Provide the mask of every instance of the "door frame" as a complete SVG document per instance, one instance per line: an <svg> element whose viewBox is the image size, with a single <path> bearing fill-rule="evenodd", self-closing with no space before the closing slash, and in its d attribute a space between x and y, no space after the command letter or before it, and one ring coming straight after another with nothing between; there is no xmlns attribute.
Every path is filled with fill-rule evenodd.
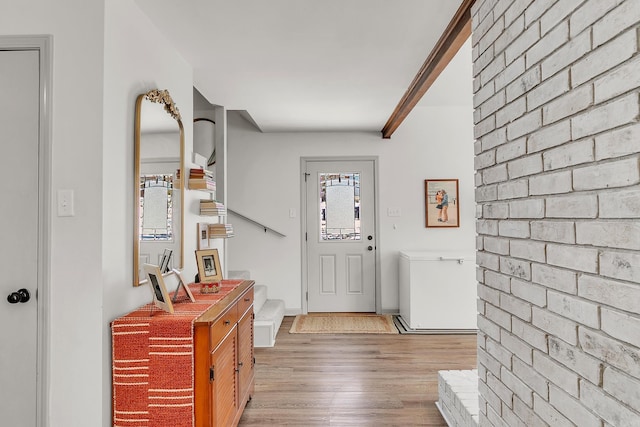
<svg viewBox="0 0 640 427"><path fill-rule="evenodd" d="M381 314L382 310L381 300L380 261L381 245L378 215L379 211L379 184L378 180L379 162L379 156L315 156L313 157L300 157L300 164L301 189L300 200L300 221L301 231L300 235L301 255L301 310L302 314L308 314L308 265L307 258L308 254L305 236L307 228L307 200L308 194L305 174L307 163L312 162L359 161L373 161L374 209L374 227L376 247L374 260L375 264L375 308L377 314Z"/></svg>
<svg viewBox="0 0 640 427"><path fill-rule="evenodd" d="M37 281L36 294L34 300L37 304L37 341L36 358L37 362L36 371L36 426L44 427L48 426L50 374L48 365L50 349L49 315L50 299L49 292L50 286L51 220L51 166L52 116L51 110L52 104L52 59L53 37L49 35L22 35L18 36L0 36L0 50L4 51L29 50L39 51L40 76L39 103L40 112L39 116L38 167L38 252Z"/></svg>

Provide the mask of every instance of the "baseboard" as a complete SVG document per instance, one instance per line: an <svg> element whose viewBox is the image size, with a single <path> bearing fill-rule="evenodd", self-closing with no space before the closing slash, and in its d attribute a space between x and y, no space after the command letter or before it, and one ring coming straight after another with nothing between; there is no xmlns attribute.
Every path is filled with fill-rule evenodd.
<svg viewBox="0 0 640 427"><path fill-rule="evenodd" d="M477 329L412 329L400 315L394 315L394 322L400 333L401 334L412 334L435 335L446 335L459 334L464 335L477 334Z"/></svg>

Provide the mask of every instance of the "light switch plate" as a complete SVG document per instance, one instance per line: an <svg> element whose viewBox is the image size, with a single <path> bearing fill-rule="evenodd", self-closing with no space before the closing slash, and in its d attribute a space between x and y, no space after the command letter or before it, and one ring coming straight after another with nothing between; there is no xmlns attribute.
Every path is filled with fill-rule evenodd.
<svg viewBox="0 0 640 427"><path fill-rule="evenodd" d="M387 211L387 215L390 217L400 217L401 215L401 209L398 207L389 207Z"/></svg>

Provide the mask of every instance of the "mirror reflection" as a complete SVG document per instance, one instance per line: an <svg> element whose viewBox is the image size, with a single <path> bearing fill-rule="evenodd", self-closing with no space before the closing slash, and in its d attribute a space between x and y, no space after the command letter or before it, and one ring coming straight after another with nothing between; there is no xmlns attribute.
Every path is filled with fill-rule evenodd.
<svg viewBox="0 0 640 427"><path fill-rule="evenodd" d="M163 273L173 268L182 268L183 250L183 198L180 172L183 168L183 147L184 141L183 128L179 113L167 91L154 90L139 96L136 105L136 154L135 158L136 182L134 258L134 286L144 282L145 276L142 266L146 263L159 265Z"/></svg>

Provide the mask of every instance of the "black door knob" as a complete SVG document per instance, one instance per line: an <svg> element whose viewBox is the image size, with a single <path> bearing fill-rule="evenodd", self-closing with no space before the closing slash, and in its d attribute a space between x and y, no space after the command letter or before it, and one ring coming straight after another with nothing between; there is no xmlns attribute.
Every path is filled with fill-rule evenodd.
<svg viewBox="0 0 640 427"><path fill-rule="evenodd" d="M367 249L368 251L372 251L373 249L373 247L372 246L368 246Z"/></svg>
<svg viewBox="0 0 640 427"><path fill-rule="evenodd" d="M8 302L12 304L21 303L25 303L30 300L30 294L28 290L24 288L22 288L17 291L10 294L7 298Z"/></svg>

